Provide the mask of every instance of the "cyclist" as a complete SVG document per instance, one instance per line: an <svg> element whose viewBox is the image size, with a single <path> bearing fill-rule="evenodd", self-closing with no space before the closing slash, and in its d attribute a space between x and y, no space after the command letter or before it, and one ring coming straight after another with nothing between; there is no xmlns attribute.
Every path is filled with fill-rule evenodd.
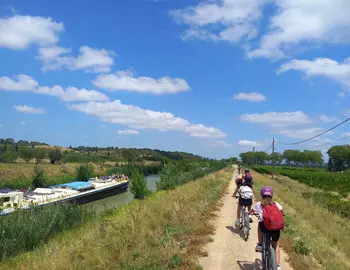
<svg viewBox="0 0 350 270"><path fill-rule="evenodd" d="M267 234L271 237L272 241L272 245L276 252L276 256L277 270L281 270L280 265L279 267L280 261L280 251L279 246L280 230L267 230L264 224L263 220L264 207L270 205L275 204L282 213L283 215L283 208L279 203L272 200L273 196L273 192L272 187L264 186L260 192L262 198L261 202L257 202L249 213L254 214L258 214L259 223L258 226L258 243L256 247L256 252L262 252L263 248L262 246L263 240L263 233Z"/></svg>
<svg viewBox="0 0 350 270"><path fill-rule="evenodd" d="M237 227L239 226L240 222L242 207L247 206L248 208L248 212L250 212L253 201L253 192L251 188L243 182L239 187L238 189L239 199L239 205L237 208L237 219L235 225ZM249 213L249 221L250 223L253 222L251 215Z"/></svg>
<svg viewBox="0 0 350 270"><path fill-rule="evenodd" d="M243 176L245 184L249 186L252 190L253 188L253 177L248 167L247 169L246 167L245 171L244 178Z"/></svg>
<svg viewBox="0 0 350 270"><path fill-rule="evenodd" d="M239 174L235 180L236 186L235 190L232 196L233 197L235 197L238 191L238 189L243 183L243 175Z"/></svg>

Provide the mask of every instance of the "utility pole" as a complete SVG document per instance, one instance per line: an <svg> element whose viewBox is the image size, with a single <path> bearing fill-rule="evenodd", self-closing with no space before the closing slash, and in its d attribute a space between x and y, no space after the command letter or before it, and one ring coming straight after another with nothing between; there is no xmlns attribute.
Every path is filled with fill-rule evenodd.
<svg viewBox="0 0 350 270"><path fill-rule="evenodd" d="M273 137L272 146L272 178L274 178L274 156L275 144L275 140Z"/></svg>
<svg viewBox="0 0 350 270"><path fill-rule="evenodd" d="M253 166L256 162L254 161L256 161L255 154L255 147L253 147Z"/></svg>

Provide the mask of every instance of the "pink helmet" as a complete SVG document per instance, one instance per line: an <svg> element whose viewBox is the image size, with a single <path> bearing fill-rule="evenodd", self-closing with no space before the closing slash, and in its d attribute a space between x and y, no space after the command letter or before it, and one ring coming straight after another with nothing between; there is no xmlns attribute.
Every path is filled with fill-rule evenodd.
<svg viewBox="0 0 350 270"><path fill-rule="evenodd" d="M273 192L272 188L268 186L264 186L261 190L260 192L261 196L269 196L273 197Z"/></svg>

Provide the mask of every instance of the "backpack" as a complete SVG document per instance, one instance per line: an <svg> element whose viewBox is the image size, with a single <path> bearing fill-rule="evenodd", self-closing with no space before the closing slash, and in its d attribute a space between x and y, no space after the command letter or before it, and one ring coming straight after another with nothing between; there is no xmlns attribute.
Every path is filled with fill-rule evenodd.
<svg viewBox="0 0 350 270"><path fill-rule="evenodd" d="M265 226L267 230L280 230L284 229L284 219L283 215L281 211L276 204L276 203L271 204L273 205L267 205L263 207L263 221Z"/></svg>
<svg viewBox="0 0 350 270"><path fill-rule="evenodd" d="M251 188L247 186L241 186L239 189L239 194L241 198L246 199L252 199L253 197L253 193Z"/></svg>
<svg viewBox="0 0 350 270"><path fill-rule="evenodd" d="M253 179L252 175L250 174L252 173L247 173L246 172L245 176L244 180L245 178L245 183L248 185L252 185Z"/></svg>

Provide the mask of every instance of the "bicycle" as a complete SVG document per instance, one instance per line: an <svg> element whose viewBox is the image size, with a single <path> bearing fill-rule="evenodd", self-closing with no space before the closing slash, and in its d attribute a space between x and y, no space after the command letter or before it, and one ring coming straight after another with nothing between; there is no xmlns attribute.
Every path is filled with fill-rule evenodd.
<svg viewBox="0 0 350 270"><path fill-rule="evenodd" d="M270 236L267 234L263 232L262 254L262 262L263 270L277 270L277 266L275 249L272 247L271 242L272 241ZM257 217L259 217L259 214L253 214Z"/></svg>
<svg viewBox="0 0 350 270"><path fill-rule="evenodd" d="M240 230L243 230L244 236L244 240L247 241L249 237L250 230L250 226L249 211L247 210L247 206L242 206L241 213L241 217L239 227ZM237 200L239 197L239 196L235 196Z"/></svg>

